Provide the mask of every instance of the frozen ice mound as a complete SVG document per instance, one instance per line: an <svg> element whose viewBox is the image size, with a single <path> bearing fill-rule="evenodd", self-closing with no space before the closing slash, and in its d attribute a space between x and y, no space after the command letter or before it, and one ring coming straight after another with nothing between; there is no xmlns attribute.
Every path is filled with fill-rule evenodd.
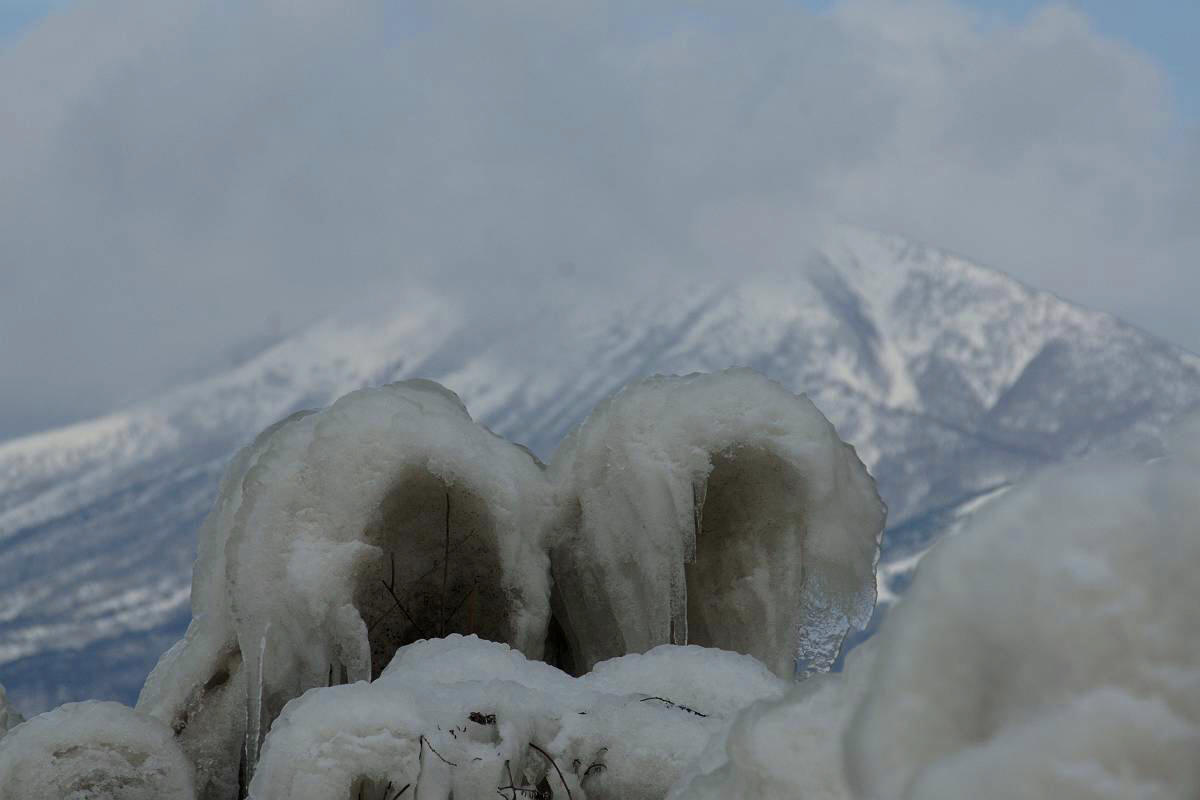
<svg viewBox="0 0 1200 800"><path fill-rule="evenodd" d="M171 730L160 722L117 703L92 701L66 704L24 722L0 738L0 797L9 800L190 800L194 797L191 765L176 742Z"/></svg>
<svg viewBox="0 0 1200 800"><path fill-rule="evenodd" d="M778 695L788 683L782 681L755 658L743 654L692 645L686 646L661 645L641 654L630 654L598 663L591 672L579 678L579 684L593 690L618 694L636 692L670 697L672 701L718 716L727 716L763 698Z"/></svg>
<svg viewBox="0 0 1200 800"><path fill-rule="evenodd" d="M2 737L7 731L23 721L20 715L8 705L7 695L3 685L0 685L0 737Z"/></svg>
<svg viewBox="0 0 1200 800"><path fill-rule="evenodd" d="M967 532L938 546L921 564L913 587L880 632L878 671L849 730L847 753L851 784L863 797L949 798L953 797L1194 798L1200 795L1200 587L1200 473L1194 453L1179 453L1147 465L1081 465L1044 474L984 510Z"/></svg>
<svg viewBox="0 0 1200 800"><path fill-rule="evenodd" d="M197 763L202 797L227 797L237 787L243 739L245 764L255 765L260 740L285 703L312 687L366 680L381 672L399 646L458 630L509 643L534 658L541 657L549 610L549 569L545 543L549 486L535 457L472 421L457 396L432 382L416 380L350 393L322 411L296 415L268 430L236 457L226 475L218 502L204 527L194 578L192 623L185 638L163 657L139 698L139 707L170 724Z"/></svg>
<svg viewBox="0 0 1200 800"><path fill-rule="evenodd" d="M631 384L600 404L559 448L549 470L573 519L551 552L554 613L575 670L585 673L601 660L667 643L711 646L753 655L780 675L824 671L834 662L849 629L866 625L876 602L874 573L886 510L864 465L810 401L750 370L738 369L712 374L652 378Z"/></svg>
<svg viewBox="0 0 1200 800"><path fill-rule="evenodd" d="M725 800L729 798L755 798L759 800L853 800L844 772L843 734L873 675L874 641L869 641L849 653L844 671L811 677L792 687L782 699L758 701L735 716L729 726L714 738L667 795L668 800Z"/></svg>
<svg viewBox="0 0 1200 800"><path fill-rule="evenodd" d="M829 666L849 628L867 623L875 598L874 570L884 511L867 470L810 402L747 370L651 380L632 385L605 403L564 443L550 471L528 452L474 422L457 396L432 381L414 380L351 393L324 410L297 413L266 430L234 458L223 478L217 502L202 527L192 593L193 619L184 638L162 657L139 696L138 709L168 724L195 765L199 799L235 798L254 777L263 738L287 703L311 689L371 681L384 685L411 660L440 652L433 642L452 634L470 634L512 646L489 673L524 685L514 670L567 677L596 669L570 690L621 694L625 685L672 688L674 709L709 707L716 716L749 702L777 680L753 655L784 677ZM650 706L616 712L606 700L588 714L588 725L628 723ZM448 680L475 681L451 660L432 667ZM658 651L657 646L688 643L733 651L717 657L699 647ZM630 653L645 653L645 658L599 663ZM669 659L672 675L664 676L656 659ZM739 687L724 685L729 673L739 675Z"/></svg>
<svg viewBox="0 0 1200 800"><path fill-rule="evenodd" d="M248 470L254 465L276 432L313 412L299 412L265 429L254 441L236 454L221 481L215 507L206 518L198 534L198 555L193 569L192 594L193 618L184 637L165 653L147 679L138 698L137 709L170 725L195 768L197 796L201 800L236 798L246 774L243 755L247 708L246 675L232 612L226 576L225 548L242 500L242 484Z"/></svg>
<svg viewBox="0 0 1200 800"><path fill-rule="evenodd" d="M734 717L672 789L668 800L750 797L774 800L901 800L1051 798L1066 800L1190 800L1200 795L1200 621L1195 609L1200 580L1200 417L1179 426L1171 456L1148 464L1075 464L1048 471L985 508L959 536L940 542L918 568L914 584L874 638L849 654L843 673L814 676L791 689L782 700L757 702Z"/></svg>
<svg viewBox="0 0 1200 800"><path fill-rule="evenodd" d="M787 685L751 658L709 649L662 647L650 654L627 656L599 671L604 679L574 678L547 664L531 661L514 648L470 636L452 635L444 639L418 642L404 647L376 682L314 689L288 704L268 734L249 794L255 800L329 800L360 797L393 798L403 790L420 799L526 797L540 787L557 797L659 799L741 703L782 696Z"/></svg>

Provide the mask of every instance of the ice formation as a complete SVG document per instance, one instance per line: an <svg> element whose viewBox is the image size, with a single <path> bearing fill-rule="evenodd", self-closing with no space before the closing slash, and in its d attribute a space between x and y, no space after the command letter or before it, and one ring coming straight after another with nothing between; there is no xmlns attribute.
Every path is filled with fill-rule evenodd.
<svg viewBox="0 0 1200 800"><path fill-rule="evenodd" d="M966 532L938 546L920 565L915 583L880 633L878 670L847 734L847 757L852 787L864 798L1188 798L1200 796L1200 584L1200 469L1199 448L1145 465L1084 465L1058 469L1016 490L983 511Z"/></svg>
<svg viewBox="0 0 1200 800"><path fill-rule="evenodd" d="M197 797L201 800L221 800L238 797L239 787L246 780L243 752L246 723L247 690L246 675L230 605L225 566L225 547L242 501L242 482L276 432L312 412L299 412L265 429L254 441L237 454L223 476L216 505L201 527L192 584L193 619L184 637L162 656L143 687L136 708L169 724L196 768Z"/></svg>
<svg viewBox="0 0 1200 800"><path fill-rule="evenodd" d="M511 646L524 671L538 658L576 675L615 657L688 642L754 655L783 676L793 677L797 656L810 671L831 663L849 627L866 623L875 599L873 574L884 510L864 466L810 402L747 370L638 382L604 403L564 445L549 471L528 452L473 422L457 396L432 382L417 380L352 393L322 411L298 413L268 429L235 457L223 479L217 504L203 525L193 580L193 620L183 640L164 655L143 689L137 708L170 725L195 767L200 800L236 798L254 776L264 737L286 704L311 689L379 679L383 688L415 649L386 667L406 644L462 632ZM661 658L685 675L689 657L707 665L711 655L700 649L648 653L639 661L606 663L570 689L608 697L625 683L658 686ZM694 688L696 703L730 713L777 679L763 672L747 687ZM648 709L620 710L606 699L575 726L630 725ZM445 721L419 699L404 701L417 719ZM353 705L359 696L348 690L337 694ZM611 769L601 783L616 781L621 770Z"/></svg>
<svg viewBox="0 0 1200 800"><path fill-rule="evenodd" d="M400 645L458 630L509 643L531 656L540 658L549 614L549 569L545 543L550 488L535 457L473 422L456 396L434 383L416 380L352 393L320 412L296 415L266 431L235 458L224 479L218 504L205 524L194 576L193 621L185 638L163 657L139 698L139 708L171 724L197 764L201 798L233 797L247 770L238 763L254 765L262 736L287 701L313 687L371 679L382 670Z"/></svg>
<svg viewBox="0 0 1200 800"><path fill-rule="evenodd" d="M786 684L749 656L691 647L664 647L602 664L594 674L576 679L549 665L531 661L506 645L454 635L405 647L376 683L315 689L287 705L267 737L249 795L256 800L329 800L360 797L392 799L406 787L420 800L450 798L528 797L526 790L549 789L554 797L659 799L735 710L748 702L782 696Z"/></svg>
<svg viewBox="0 0 1200 800"><path fill-rule="evenodd" d="M570 435L551 461L550 474L574 517L552 552L555 620L562 632L569 664L582 673L601 660L666 643L692 643L752 654L781 675L824 670L834 661L848 629L866 625L875 603L874 571L885 511L866 468L810 401L747 369L719 373L653 378L629 385L597 407L584 424Z"/></svg>
<svg viewBox="0 0 1200 800"><path fill-rule="evenodd" d="M768 800L931 800L968 797L991 800L1015 798L1189 800L1200 795L1200 616L1194 612L1200 579L1200 416L1177 428L1173 456L1145 465L1075 464L1047 472L985 509L958 537L940 543L919 567L914 585L875 638L849 654L844 673L815 676L791 689L785 698L749 705L708 747L667 796L671 800L753 797Z"/></svg>
<svg viewBox="0 0 1200 800"><path fill-rule="evenodd" d="M704 753L692 764L667 796L667 800L726 800L730 798L754 798L758 800L853 800L845 778L842 734L873 676L874 642L869 641L849 654L844 672L816 675L792 687L782 699L760 701L746 707L723 732L713 737Z"/></svg>
<svg viewBox="0 0 1200 800"><path fill-rule="evenodd" d="M0 737L2 737L7 731L23 721L19 714L8 705L6 692L2 684L0 687Z"/></svg>
<svg viewBox="0 0 1200 800"><path fill-rule="evenodd" d="M193 800L192 766L176 742L171 730L159 722L116 703L92 701L65 705L26 721L0 738L0 799L82 800Z"/></svg>

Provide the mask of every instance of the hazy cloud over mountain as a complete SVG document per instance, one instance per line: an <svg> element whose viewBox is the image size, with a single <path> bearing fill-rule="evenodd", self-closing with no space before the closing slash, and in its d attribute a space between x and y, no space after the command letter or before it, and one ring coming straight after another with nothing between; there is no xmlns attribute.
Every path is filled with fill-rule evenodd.
<svg viewBox="0 0 1200 800"><path fill-rule="evenodd" d="M77 3L0 53L0 437L99 412L138 396L272 325L295 326L365 296L384 302L411 286L430 285L459 298L484 319L535 319L547 309L585 304L596 292L633 292L642 280L687 281L726 271L791 268L827 221L841 219L915 236L1007 269L1030 282L1120 314L1196 350L1200 343L1193 301L1200 293L1200 134L1179 123L1166 79L1146 56L1095 31L1084 17L1063 7L1048 8L1016 26L985 24L951 1L844 0L824 15L787 3L724 4L551 2L419 3L288 1L108 0Z"/></svg>

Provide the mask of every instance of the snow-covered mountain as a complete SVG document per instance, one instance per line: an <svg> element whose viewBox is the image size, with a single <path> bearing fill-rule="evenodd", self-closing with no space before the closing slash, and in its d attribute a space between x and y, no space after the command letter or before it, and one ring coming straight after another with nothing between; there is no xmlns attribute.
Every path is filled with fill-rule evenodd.
<svg viewBox="0 0 1200 800"><path fill-rule="evenodd" d="M788 275L701 286L571 316L556 308L533 308L509 329L475 323L453 306L433 296L406 296L387 312L328 321L282 341L240 365L118 414L0 445L0 679L18 709L31 713L67 700L98 696L132 701L149 667L186 626L195 531L213 499L221 471L233 451L260 429L297 408L322 406L354 388L415 376L432 378L459 392L475 418L547 458L567 430L582 419L598 400L639 375L750 366L811 397L870 467L890 508L882 567L885 600L902 589L912 564L937 536L1031 469L1099 449L1154 455L1171 419L1200 404L1200 359L1107 315L1086 310L965 260L892 237L844 229Z"/></svg>

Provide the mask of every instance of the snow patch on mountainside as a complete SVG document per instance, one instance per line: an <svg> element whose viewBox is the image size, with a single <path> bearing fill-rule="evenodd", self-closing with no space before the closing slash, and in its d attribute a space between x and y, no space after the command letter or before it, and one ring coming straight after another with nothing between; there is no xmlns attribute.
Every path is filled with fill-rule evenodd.
<svg viewBox="0 0 1200 800"><path fill-rule="evenodd" d="M233 451L266 426L297 409L324 406L355 388L413 377L430 377L459 392L475 419L545 458L599 400L636 377L748 366L811 398L873 472L890 511L881 571L896 578L880 588L886 598L904 587L907 571L900 563L925 551L956 520L955 509L1044 465L1096 451L1121 451L1147 458L1160 454L1163 431L1178 414L1200 404L1200 360L1112 317L1077 307L964 259L891 236L844 228L785 275L749 275L736 283L680 287L668 294L637 297L621 307L591 307L577 315L555 308L483 332L460 310L433 296L407 295L386 311L335 318L284 340L227 372L184 386L119 414L0 445L0 679L22 711L97 693L129 700L137 685L119 689L53 666L77 658L76 647L148 669L159 652L137 653L138 644L181 633L197 527L213 501L217 480Z"/></svg>

